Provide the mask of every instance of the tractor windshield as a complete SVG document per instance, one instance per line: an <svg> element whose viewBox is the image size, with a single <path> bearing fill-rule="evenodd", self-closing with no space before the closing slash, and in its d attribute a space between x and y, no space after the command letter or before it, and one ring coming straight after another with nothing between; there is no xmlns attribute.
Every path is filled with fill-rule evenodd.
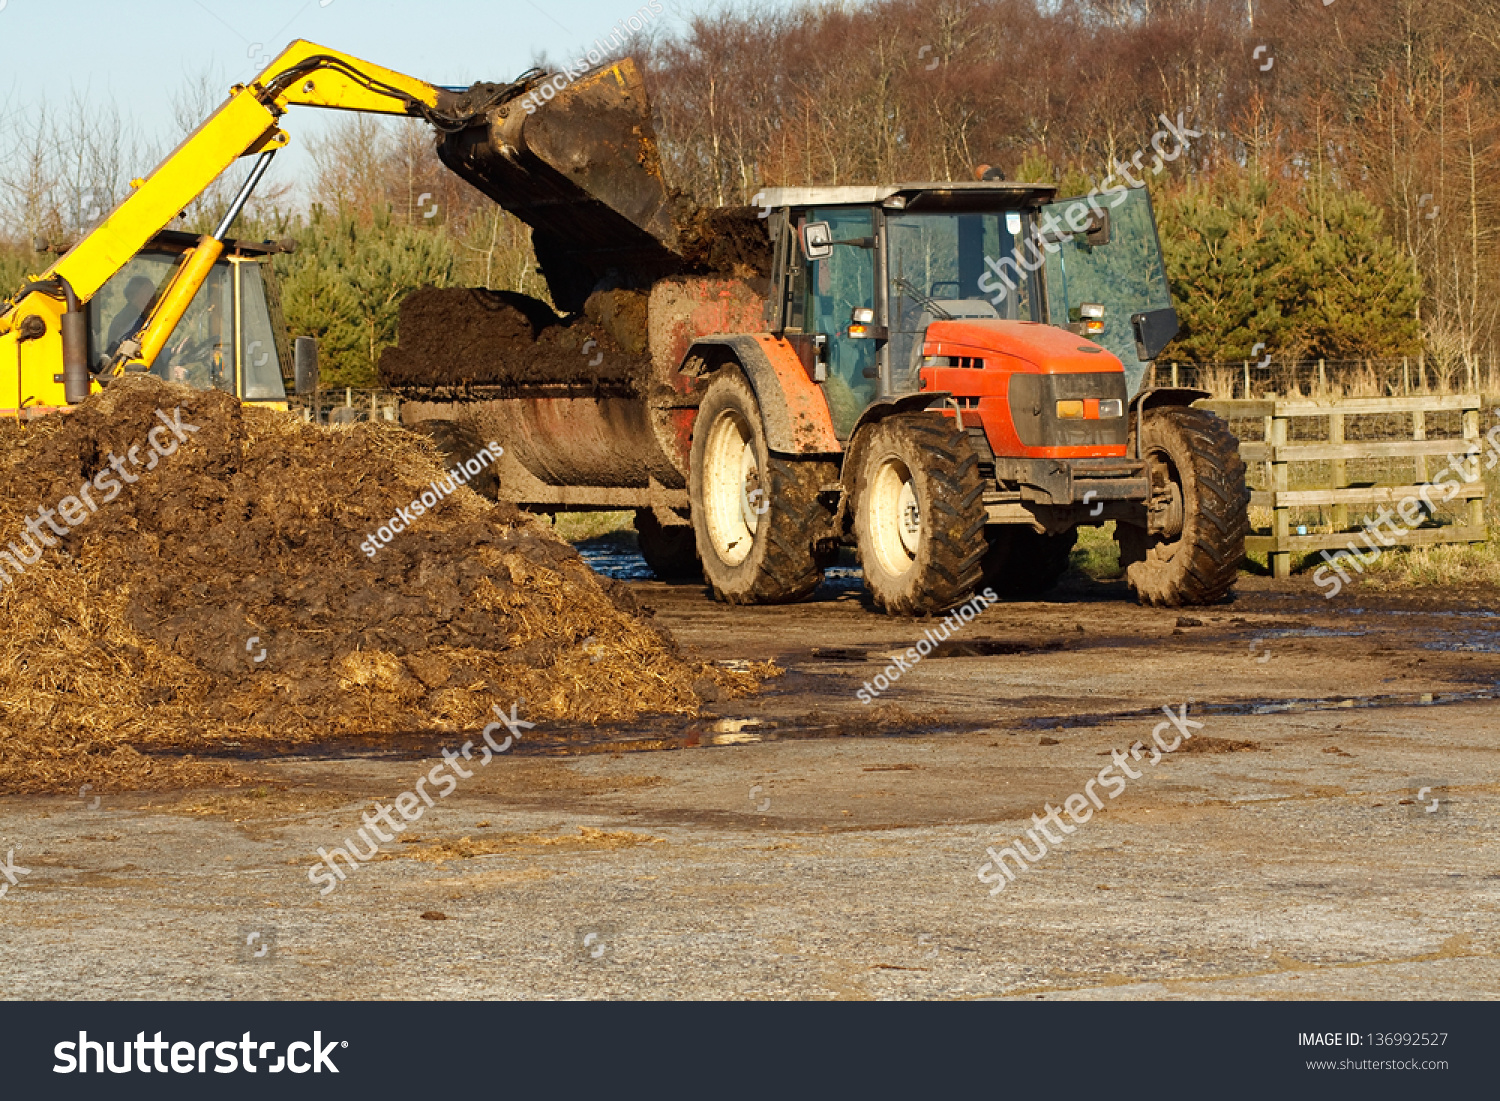
<svg viewBox="0 0 1500 1101"><path fill-rule="evenodd" d="M922 335L931 321L945 317L974 317L1034 320L1032 271L1015 264L1015 278L995 281L993 269L1000 258L1012 256L1025 222L1020 211L980 213L917 213L887 217L889 301L890 359L892 377L898 390L913 388L921 353Z"/></svg>

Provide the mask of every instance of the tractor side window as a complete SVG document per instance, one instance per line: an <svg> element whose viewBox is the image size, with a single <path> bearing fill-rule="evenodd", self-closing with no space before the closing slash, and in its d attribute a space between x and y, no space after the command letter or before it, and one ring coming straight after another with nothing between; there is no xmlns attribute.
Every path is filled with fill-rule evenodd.
<svg viewBox="0 0 1500 1101"><path fill-rule="evenodd" d="M110 278L90 301L90 340L95 371L109 363L124 340L137 334L144 325L145 318L169 279L178 260L175 254L156 252L142 252L134 257Z"/></svg>
<svg viewBox="0 0 1500 1101"><path fill-rule="evenodd" d="M852 310L876 307L874 280L875 260L873 214L870 210L833 208L808 212L806 220L828 222L834 244L832 255L825 260L807 261L804 331L823 334L827 337L828 379L823 385L836 435L841 439L847 438L862 411L875 398L879 387L875 340L848 336Z"/></svg>
<svg viewBox="0 0 1500 1101"><path fill-rule="evenodd" d="M1103 206L1109 214L1110 229L1108 243L1090 244L1086 234L1066 234L1046 259L1047 298L1050 323L1064 328L1078 319L1074 312L1085 303L1104 306L1104 333L1092 339L1119 357L1125 367L1129 392L1136 393L1148 367L1131 318L1141 314L1167 326L1162 344L1176 331L1176 320L1148 192L1144 187L1127 189L1122 196ZM1088 199L1060 199L1042 209L1062 224L1073 214L1076 223L1088 212ZM1148 356L1159 351L1160 347L1144 349Z"/></svg>
<svg viewBox="0 0 1500 1101"><path fill-rule="evenodd" d="M277 351L267 299L263 274L259 263L246 262L237 265L241 281L241 347L239 353L243 383L243 398L247 400L269 400L282 401L286 398L281 365Z"/></svg>

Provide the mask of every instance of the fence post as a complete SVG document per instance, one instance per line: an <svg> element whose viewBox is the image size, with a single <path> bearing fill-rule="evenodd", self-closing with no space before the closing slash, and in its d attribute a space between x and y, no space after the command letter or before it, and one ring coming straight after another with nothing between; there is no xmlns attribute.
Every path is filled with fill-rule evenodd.
<svg viewBox="0 0 1500 1101"><path fill-rule="evenodd" d="M1321 357L1318 361L1318 380L1320 393L1323 397L1327 395L1327 383L1325 361Z"/></svg>
<svg viewBox="0 0 1500 1101"><path fill-rule="evenodd" d="M1249 365L1249 360L1243 361L1244 384L1244 396L1247 400L1251 398L1251 381Z"/></svg>
<svg viewBox="0 0 1500 1101"><path fill-rule="evenodd" d="M1178 362L1171 362L1171 386L1176 389L1179 385L1179 371Z"/></svg>
<svg viewBox="0 0 1500 1101"><path fill-rule="evenodd" d="M1466 445L1466 451L1475 451L1474 460L1476 472L1482 474L1476 484L1484 488L1480 456L1484 449L1479 445L1480 433L1480 409L1476 407L1463 412L1463 434ZM1473 542L1483 542L1487 538L1484 515L1484 498L1470 498L1467 503L1467 519L1471 532L1478 530L1478 538Z"/></svg>
<svg viewBox="0 0 1500 1101"><path fill-rule="evenodd" d="M1272 416L1264 416L1263 421L1263 440L1268 446L1273 442L1273 427L1274 421ZM1264 464L1264 485L1267 490L1274 490L1274 467L1269 458Z"/></svg>
<svg viewBox="0 0 1500 1101"><path fill-rule="evenodd" d="M1281 495L1289 491L1288 466L1280 451L1287 445L1288 420L1285 416L1273 416L1271 437L1273 470L1272 486L1273 520L1273 550L1269 557L1273 578L1286 579L1290 577L1290 535L1289 510L1281 501ZM1273 408L1274 413L1280 413L1280 408Z"/></svg>
<svg viewBox="0 0 1500 1101"><path fill-rule="evenodd" d="M1402 357L1403 395L1410 395L1409 361L1407 355Z"/></svg>
<svg viewBox="0 0 1500 1101"><path fill-rule="evenodd" d="M1418 354L1418 384L1421 391L1425 394L1427 387L1425 373L1425 349Z"/></svg>
<svg viewBox="0 0 1500 1101"><path fill-rule="evenodd" d="M1413 440L1422 441L1426 439L1425 422L1425 412L1419 409L1412 412L1412 424ZM1415 476L1417 484L1424 484L1428 482L1428 460L1426 455L1421 455L1415 458Z"/></svg>
<svg viewBox="0 0 1500 1101"><path fill-rule="evenodd" d="M1329 418L1329 443L1343 445L1345 441L1345 421L1343 413L1330 413ZM1347 466L1344 458L1337 458L1332 465L1332 484L1330 488L1342 489L1347 487ZM1344 505L1335 505L1332 509L1332 519L1335 532L1343 532L1349 528L1348 506Z"/></svg>

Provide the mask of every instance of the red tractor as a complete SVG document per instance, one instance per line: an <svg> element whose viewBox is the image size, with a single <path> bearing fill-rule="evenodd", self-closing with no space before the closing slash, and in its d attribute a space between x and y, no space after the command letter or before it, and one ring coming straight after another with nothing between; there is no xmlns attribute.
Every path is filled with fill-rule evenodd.
<svg viewBox="0 0 1500 1101"><path fill-rule="evenodd" d="M1191 403L1208 394L1191 389L1141 389L1150 362L1178 331L1147 191L1118 189L1099 198L1053 201L1054 189L1025 183L979 182L860 187L788 188L763 191L775 250L765 333L700 336L688 352L684 372L696 379L688 494L698 557L715 596L731 603L783 603L811 595L840 545L853 540L871 598L889 613L942 612L985 585L1011 597L1040 594L1066 571L1079 527L1115 521L1122 566L1142 602L1161 605L1205 604L1222 599L1235 579L1248 525L1245 468L1225 422Z"/></svg>

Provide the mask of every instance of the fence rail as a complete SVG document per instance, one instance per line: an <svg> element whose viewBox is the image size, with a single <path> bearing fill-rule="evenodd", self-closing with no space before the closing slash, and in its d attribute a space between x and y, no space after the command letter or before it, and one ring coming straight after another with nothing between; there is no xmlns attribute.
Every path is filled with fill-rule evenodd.
<svg viewBox="0 0 1500 1101"><path fill-rule="evenodd" d="M1266 552L1275 578L1290 577L1291 554L1348 547L1352 537L1363 537L1362 529L1349 527L1349 506L1399 504L1403 527L1389 526L1393 544L1414 545L1482 542L1488 538L1484 517L1485 484L1482 478L1459 484L1453 498L1463 514L1463 522L1434 527L1427 460L1440 457L1451 466L1479 447L1481 398L1477 393L1383 398L1295 399L1217 399L1197 403L1235 424L1258 420L1262 423L1262 439L1241 438L1240 452L1245 461L1264 464L1266 489L1251 491L1251 506L1272 509L1271 528L1249 535L1246 550ZM1350 460L1412 459L1415 480L1408 484L1382 484L1348 479ZM1346 441L1347 416L1410 418L1410 438ZM1292 533L1291 509L1329 509L1333 532ZM1428 414L1460 413L1462 437L1427 438ZM1325 484L1313 488L1292 489L1292 465L1326 464ZM1292 441L1288 434L1292 420L1323 419L1328 423L1322 439ZM1408 513L1405 506L1414 500L1423 502Z"/></svg>
<svg viewBox="0 0 1500 1101"><path fill-rule="evenodd" d="M1218 399L1250 399L1257 397L1403 396L1424 394L1500 393L1500 360L1493 356L1461 361L1438 362L1421 355L1413 357L1286 361L1271 363L1250 360L1188 363L1159 360L1153 363L1147 378L1147 386L1189 386L1208 390Z"/></svg>

